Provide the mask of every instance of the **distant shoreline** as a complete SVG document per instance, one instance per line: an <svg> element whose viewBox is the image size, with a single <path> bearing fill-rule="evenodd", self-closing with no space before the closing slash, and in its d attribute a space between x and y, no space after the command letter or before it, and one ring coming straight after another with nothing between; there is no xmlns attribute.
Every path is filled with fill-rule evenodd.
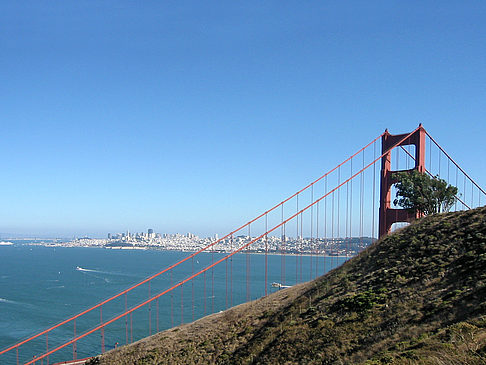
<svg viewBox="0 0 486 365"><path fill-rule="evenodd" d="M115 247L93 246L76 246L57 244L35 243L22 243L17 245L28 246L38 246L50 248L55 248L59 247L66 248L92 248L112 250L128 250L126 251L134 250L157 251L178 252L182 252L193 253L198 251L196 250L169 250L161 248L155 247L146 246L134 247ZM324 254L305 252L300 253L292 252L284 252L286 253L271 251L267 253L263 252L248 251L239 251L238 254L266 255L281 256L304 256L323 257L350 258L354 255L334 255ZM228 254L231 252L214 251L214 253L223 254ZM206 253L210 253L210 251L206 251Z"/></svg>

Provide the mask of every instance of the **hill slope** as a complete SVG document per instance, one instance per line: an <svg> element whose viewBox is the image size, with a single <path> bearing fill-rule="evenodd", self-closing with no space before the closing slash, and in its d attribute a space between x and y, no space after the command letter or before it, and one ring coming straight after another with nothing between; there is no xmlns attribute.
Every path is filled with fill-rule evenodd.
<svg viewBox="0 0 486 365"><path fill-rule="evenodd" d="M486 364L486 207L469 211L443 214L424 218L376 243L338 269L311 282L295 286L258 300L155 335L131 345L117 349L95 359L92 364L199 364L203 363L264 364Z"/></svg>

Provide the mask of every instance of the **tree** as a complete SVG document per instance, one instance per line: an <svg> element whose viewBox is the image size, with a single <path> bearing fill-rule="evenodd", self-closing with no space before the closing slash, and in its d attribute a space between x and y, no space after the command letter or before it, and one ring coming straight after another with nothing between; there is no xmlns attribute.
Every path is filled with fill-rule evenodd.
<svg viewBox="0 0 486 365"><path fill-rule="evenodd" d="M414 170L410 172L400 172L395 174L397 182L395 185L396 189L396 197L394 204L418 213L425 215L449 211L449 210L455 202L458 191L457 187L450 185L444 180L439 178L438 176L432 177Z"/></svg>

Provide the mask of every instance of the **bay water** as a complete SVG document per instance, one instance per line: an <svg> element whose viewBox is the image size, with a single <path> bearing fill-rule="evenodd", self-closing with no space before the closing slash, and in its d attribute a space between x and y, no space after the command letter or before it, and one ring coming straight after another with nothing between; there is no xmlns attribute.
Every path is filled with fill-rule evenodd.
<svg viewBox="0 0 486 365"><path fill-rule="evenodd" d="M12 246L0 246L0 350L47 328L108 298L179 261L192 253L187 252L152 250L114 250L99 248L69 247L47 247L36 245L16 244ZM305 256L270 254L251 254L239 253L206 272L129 315L120 319L106 328L103 335L98 331L50 356L50 363L95 355L119 345L134 341L181 323L186 323L203 316L271 293L280 289L270 284L293 285L297 282L308 281L343 263L346 258L342 257ZM28 344L20 346L18 355L15 350L0 356L0 364L15 364L18 356L20 362L31 360L32 356L53 348L111 318L116 314L148 299L224 257L225 253L203 253L168 271L126 295L120 297L74 322L68 323ZM267 279L265 282L265 259L268 263Z"/></svg>

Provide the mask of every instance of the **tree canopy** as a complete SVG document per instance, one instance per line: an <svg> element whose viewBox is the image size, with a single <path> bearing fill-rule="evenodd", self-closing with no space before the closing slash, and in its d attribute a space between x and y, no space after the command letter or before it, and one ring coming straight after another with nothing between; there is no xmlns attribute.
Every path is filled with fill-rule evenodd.
<svg viewBox="0 0 486 365"><path fill-rule="evenodd" d="M456 200L456 196L458 191L457 187L448 184L445 180L438 178L438 176L432 177L414 170L410 172L399 172L394 175L397 181L395 185L396 189L396 197L394 204L413 211L426 215L443 212L448 212Z"/></svg>

